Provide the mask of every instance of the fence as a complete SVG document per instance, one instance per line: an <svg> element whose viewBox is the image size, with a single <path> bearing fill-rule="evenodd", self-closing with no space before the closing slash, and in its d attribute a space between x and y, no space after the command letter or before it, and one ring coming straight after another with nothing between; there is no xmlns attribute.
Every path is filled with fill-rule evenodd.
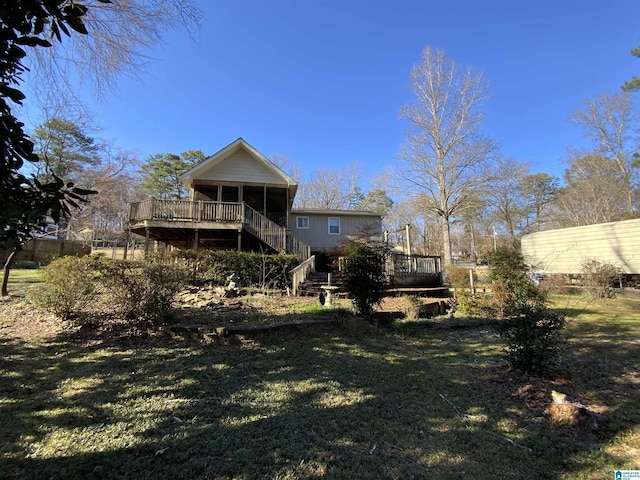
<svg viewBox="0 0 640 480"><path fill-rule="evenodd" d="M32 238L16 255L14 262L26 261L39 262L45 262L51 258L68 255L83 256L91 253L91 247L83 242L78 241L37 238ZM0 258L4 264L11 252L0 249Z"/></svg>

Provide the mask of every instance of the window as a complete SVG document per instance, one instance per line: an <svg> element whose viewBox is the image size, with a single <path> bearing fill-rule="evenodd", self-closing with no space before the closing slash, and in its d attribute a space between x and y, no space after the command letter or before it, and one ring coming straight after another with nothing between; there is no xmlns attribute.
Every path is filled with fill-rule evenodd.
<svg viewBox="0 0 640 480"><path fill-rule="evenodd" d="M301 216L297 217L297 228L300 229L308 229L309 227L309 217L299 217Z"/></svg>
<svg viewBox="0 0 640 480"><path fill-rule="evenodd" d="M329 217L328 221L329 233L330 234L336 235L340 234L340 218L334 217Z"/></svg>

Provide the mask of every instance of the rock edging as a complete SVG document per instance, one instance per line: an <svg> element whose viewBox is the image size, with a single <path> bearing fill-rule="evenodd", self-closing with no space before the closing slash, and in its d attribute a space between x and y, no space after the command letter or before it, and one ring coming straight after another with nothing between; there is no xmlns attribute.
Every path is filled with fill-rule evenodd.
<svg viewBox="0 0 640 480"><path fill-rule="evenodd" d="M207 337L224 337L232 335L239 335L251 337L272 334L294 332L304 330L325 328L337 325L336 319L317 319L315 320L310 320L263 325L227 326L216 326L197 324L177 324L170 327L171 331L177 334L199 335Z"/></svg>

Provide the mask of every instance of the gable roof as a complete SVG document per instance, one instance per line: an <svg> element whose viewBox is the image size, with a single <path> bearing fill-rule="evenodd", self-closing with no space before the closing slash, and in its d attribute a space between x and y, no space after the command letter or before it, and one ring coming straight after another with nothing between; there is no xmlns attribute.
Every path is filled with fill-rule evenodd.
<svg viewBox="0 0 640 480"><path fill-rule="evenodd" d="M241 150L248 152L252 159L256 161L263 167L277 178L281 179L282 183L287 185L294 195L298 187L298 183L252 146L241 137L239 138L193 167L180 176L181 181L190 188L194 179L196 179L207 171L213 168L234 154Z"/></svg>

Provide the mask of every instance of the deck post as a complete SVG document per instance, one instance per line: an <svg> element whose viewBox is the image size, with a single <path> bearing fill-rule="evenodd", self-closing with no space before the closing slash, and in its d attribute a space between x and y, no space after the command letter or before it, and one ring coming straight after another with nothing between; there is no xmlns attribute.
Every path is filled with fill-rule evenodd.
<svg viewBox="0 0 640 480"><path fill-rule="evenodd" d="M145 227L145 241L144 248L145 256L147 256L149 252L150 236L150 229L149 227Z"/></svg>
<svg viewBox="0 0 640 480"><path fill-rule="evenodd" d="M471 295L475 295L475 289L473 269L469 269L469 273L470 287Z"/></svg>
<svg viewBox="0 0 640 480"><path fill-rule="evenodd" d="M411 246L410 233L411 225L407 223L405 227L406 233L406 244L408 260L409 272L413 272L413 263Z"/></svg>
<svg viewBox="0 0 640 480"><path fill-rule="evenodd" d="M127 259L128 249L131 234L130 227L129 227L126 232L126 237L123 255L123 260L125 260Z"/></svg>
<svg viewBox="0 0 640 480"><path fill-rule="evenodd" d="M195 253L197 252L199 243L199 233L198 229L195 229L194 232L194 239L192 251Z"/></svg>
<svg viewBox="0 0 640 480"><path fill-rule="evenodd" d="M242 251L242 230L238 230L237 241L237 251L240 252Z"/></svg>

